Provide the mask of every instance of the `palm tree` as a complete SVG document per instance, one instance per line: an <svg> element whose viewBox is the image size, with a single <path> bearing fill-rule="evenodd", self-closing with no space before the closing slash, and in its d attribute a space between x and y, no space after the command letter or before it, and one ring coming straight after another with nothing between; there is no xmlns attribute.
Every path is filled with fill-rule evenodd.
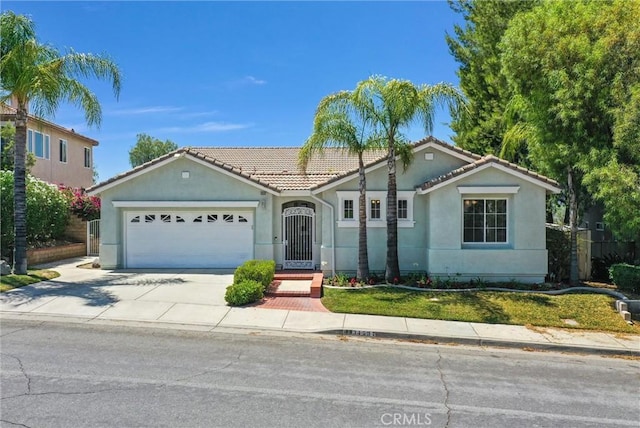
<svg viewBox="0 0 640 428"><path fill-rule="evenodd" d="M375 130L370 126L370 120L363 117L360 107L355 104L352 91L341 91L327 96L320 101L315 114L313 132L300 151L299 158L300 167L305 171L312 156L316 153L320 153L328 146L340 148L358 157L359 191L359 216L358 263L356 277L365 280L369 277L368 252L367 247L366 204L366 180L363 156L365 151L383 147L384 140L382 135L376 134Z"/></svg>
<svg viewBox="0 0 640 428"><path fill-rule="evenodd" d="M117 65L107 57L99 55L71 52L61 55L56 48L37 42L34 24L30 18L8 11L0 14L0 102L6 102L9 98L16 101L14 189L15 244L14 253L14 273L25 274L27 270L26 249L26 201L25 162L27 131L27 119L30 107L35 116L53 116L61 102L68 102L77 106L84 110L88 125L99 125L101 120L101 108L97 98L78 78L87 78L91 77L110 80L115 96L119 96L121 76Z"/></svg>
<svg viewBox="0 0 640 428"><path fill-rule="evenodd" d="M402 134L402 130L417 121L421 122L427 134L432 132L435 112L438 107L447 106L451 109L458 109L464 105L463 97L457 89L450 84L442 83L416 86L411 81L394 79L390 80L380 76L373 76L358 84L353 95L355 104L362 113L365 121L370 122L376 130L384 135L387 151L388 181L386 214L387 228L387 251L385 277L388 282L400 277L397 246L397 200L396 159L398 147L408 146L409 142Z"/></svg>

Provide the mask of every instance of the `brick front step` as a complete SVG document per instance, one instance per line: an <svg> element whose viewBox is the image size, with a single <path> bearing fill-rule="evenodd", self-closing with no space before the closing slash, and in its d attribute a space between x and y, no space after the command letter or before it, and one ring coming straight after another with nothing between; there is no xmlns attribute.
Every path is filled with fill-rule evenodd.
<svg viewBox="0 0 640 428"><path fill-rule="evenodd" d="M271 290L272 289L268 290L266 294L267 296L278 297L311 297L311 292L299 291L285 291Z"/></svg>
<svg viewBox="0 0 640 428"><path fill-rule="evenodd" d="M323 274L316 272L277 272L274 277L274 281L265 294L268 296L287 297L305 297L320 298L322 295L322 288ZM279 283L284 280L310 280L311 283L309 291L288 290L278 290Z"/></svg>

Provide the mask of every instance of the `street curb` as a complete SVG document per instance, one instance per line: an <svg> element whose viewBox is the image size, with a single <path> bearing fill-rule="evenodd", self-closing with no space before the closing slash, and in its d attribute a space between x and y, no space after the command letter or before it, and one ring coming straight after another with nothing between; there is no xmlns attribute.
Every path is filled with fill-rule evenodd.
<svg viewBox="0 0 640 428"><path fill-rule="evenodd" d="M271 334L288 335L296 335L303 334L342 336L358 338L373 338L388 339L446 345L453 344L470 346L503 348L598 355L640 357L640 350L609 348L596 348L579 345L566 345L550 343L510 341L506 340L466 337L453 337L408 333L346 329L312 330L277 329L254 326L224 326L167 322L115 319L99 319L88 317L73 317L55 314L40 314L8 312L0 312L0 319L20 320L46 323L50 322L92 326L98 325L115 326L124 326L136 328L149 328L169 330L178 330L220 333L237 331L250 332L263 332Z"/></svg>
<svg viewBox="0 0 640 428"><path fill-rule="evenodd" d="M364 331L349 329L334 329L330 330L316 331L317 334L327 334L354 337L364 337L390 339L413 341L423 341L435 344L455 344L484 347L484 346L508 348L528 349L541 351L568 352L597 355L619 355L640 357L640 350L609 348L597 348L580 345L568 345L551 343L529 342L523 342L494 339L463 337L451 337L408 333L390 332Z"/></svg>

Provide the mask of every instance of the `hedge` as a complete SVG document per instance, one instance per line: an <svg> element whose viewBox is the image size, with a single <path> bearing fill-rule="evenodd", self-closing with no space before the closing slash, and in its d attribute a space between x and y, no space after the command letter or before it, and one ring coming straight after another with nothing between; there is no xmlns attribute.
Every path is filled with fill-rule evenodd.
<svg viewBox="0 0 640 428"><path fill-rule="evenodd" d="M609 270L611 279L618 289L634 292L640 291L640 266L636 266L623 263L612 265Z"/></svg>
<svg viewBox="0 0 640 428"><path fill-rule="evenodd" d="M225 294L225 301L232 306L240 306L260 300L263 296L263 285L259 282L252 280L247 280L235 283L227 288Z"/></svg>
<svg viewBox="0 0 640 428"><path fill-rule="evenodd" d="M236 269L234 273L234 284L236 284L250 280L259 282L263 287L263 292L266 291L272 282L275 275L275 261L271 260L248 260Z"/></svg>
<svg viewBox="0 0 640 428"><path fill-rule="evenodd" d="M27 243L32 244L62 237L69 219L69 200L57 187L28 175L26 188L27 208ZM0 214L2 219L0 229L0 239L2 247L2 255L10 254L14 241L14 211L13 206L14 183L12 171L0 171Z"/></svg>

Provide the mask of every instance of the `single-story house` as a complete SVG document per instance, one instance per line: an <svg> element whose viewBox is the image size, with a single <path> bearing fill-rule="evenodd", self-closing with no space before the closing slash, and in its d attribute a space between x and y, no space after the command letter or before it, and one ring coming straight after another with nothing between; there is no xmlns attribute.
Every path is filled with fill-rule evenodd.
<svg viewBox="0 0 640 428"><path fill-rule="evenodd" d="M87 191L102 198L100 260L102 268L232 268L249 259L273 259L282 269L319 269L328 274L339 272L355 272L357 266L358 224L358 183L357 158L339 149L330 149L313 157L305 172L298 169L299 148L285 147L192 147L182 148L94 186ZM430 137L413 145L414 160L405 171L398 161L398 249L401 272L426 271L433 277L466 279L503 280L515 279L524 282L542 282L547 272L547 254L545 236L545 195L561 191L556 181L493 156L480 156ZM384 150L366 153L368 247L370 268L374 271L384 271L386 256L386 208L387 164Z"/></svg>

